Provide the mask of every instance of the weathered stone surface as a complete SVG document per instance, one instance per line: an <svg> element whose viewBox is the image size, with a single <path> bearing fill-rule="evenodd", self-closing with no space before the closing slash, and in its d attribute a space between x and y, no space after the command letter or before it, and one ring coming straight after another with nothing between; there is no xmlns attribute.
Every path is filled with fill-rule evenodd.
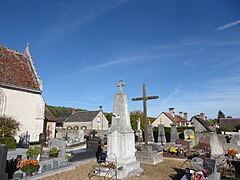
<svg viewBox="0 0 240 180"><path fill-rule="evenodd" d="M6 145L5 144L1 144L0 142L0 174L1 180L6 180L8 179L8 175L9 174L5 173L6 164L7 154L8 149Z"/></svg>
<svg viewBox="0 0 240 180"><path fill-rule="evenodd" d="M53 139L49 141L49 149L51 149L53 147L58 147L59 149L59 157L65 158L66 152L66 142L63 140L55 139Z"/></svg>
<svg viewBox="0 0 240 180"><path fill-rule="evenodd" d="M171 125L171 142L175 142L178 138L177 129L176 128L176 124L173 123L169 125Z"/></svg>
<svg viewBox="0 0 240 180"><path fill-rule="evenodd" d="M157 164L163 161L163 158L162 153L158 153L157 151L152 150L152 146L148 145L143 145L141 148L141 150L136 152L137 161L138 159L141 163L152 164Z"/></svg>
<svg viewBox="0 0 240 180"><path fill-rule="evenodd" d="M112 124L108 133L108 148L107 153L108 155L107 160L109 161L116 162L117 166L118 167L122 167L121 170L117 171L117 178L119 178L120 179L137 175L143 171L140 167L140 161L139 163L136 159L135 152L136 152L135 145L134 132L132 129L130 122L129 110L128 105L128 101L127 97L122 91L123 82L121 80L119 83L120 90L116 95L114 101L113 111Z"/></svg>
<svg viewBox="0 0 240 180"><path fill-rule="evenodd" d="M158 127L158 141L161 145L165 145L166 143L166 139L164 127L164 124L159 124Z"/></svg>
<svg viewBox="0 0 240 180"><path fill-rule="evenodd" d="M152 130L153 126L150 124L148 125L147 126L148 140L148 142L154 142L153 129Z"/></svg>

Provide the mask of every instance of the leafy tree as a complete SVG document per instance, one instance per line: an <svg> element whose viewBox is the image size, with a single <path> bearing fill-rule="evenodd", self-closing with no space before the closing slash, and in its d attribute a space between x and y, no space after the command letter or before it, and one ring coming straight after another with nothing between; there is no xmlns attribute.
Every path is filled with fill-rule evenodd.
<svg viewBox="0 0 240 180"><path fill-rule="evenodd" d="M130 112L130 118L132 129L136 130L137 128L137 121L139 117L140 119L140 126L142 130L144 127L144 116L142 111L138 110L137 110L135 111Z"/></svg>
<svg viewBox="0 0 240 180"><path fill-rule="evenodd" d="M65 107L57 106L46 105L46 106L49 110L56 118L60 116L66 112L72 112L73 108L69 107ZM85 111L87 110L81 109L73 109L76 111Z"/></svg>
<svg viewBox="0 0 240 180"><path fill-rule="evenodd" d="M109 122L109 126L111 124L112 118L112 113L104 113L104 114L106 118Z"/></svg>
<svg viewBox="0 0 240 180"><path fill-rule="evenodd" d="M218 112L218 116L217 117L218 119L223 118L225 118L225 114L220 110Z"/></svg>
<svg viewBox="0 0 240 180"><path fill-rule="evenodd" d="M22 125L18 121L10 117L1 116L0 119L0 136L5 137L11 137L17 134L17 133L20 129L20 125Z"/></svg>
<svg viewBox="0 0 240 180"><path fill-rule="evenodd" d="M240 124L237 124L235 127L237 131L240 130Z"/></svg>
<svg viewBox="0 0 240 180"><path fill-rule="evenodd" d="M219 124L220 118L225 118L225 114L220 110L219 109L217 117L218 121L217 121Z"/></svg>

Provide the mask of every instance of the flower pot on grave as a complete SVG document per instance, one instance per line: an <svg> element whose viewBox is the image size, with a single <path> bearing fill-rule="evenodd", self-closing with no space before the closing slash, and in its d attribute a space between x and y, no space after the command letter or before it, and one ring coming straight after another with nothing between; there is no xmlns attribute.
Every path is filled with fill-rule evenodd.
<svg viewBox="0 0 240 180"><path fill-rule="evenodd" d="M58 153L53 153L55 154L49 154L49 157L58 157Z"/></svg>
<svg viewBox="0 0 240 180"><path fill-rule="evenodd" d="M32 173L34 172L30 171L28 172L26 172L26 176L32 176L33 174Z"/></svg>

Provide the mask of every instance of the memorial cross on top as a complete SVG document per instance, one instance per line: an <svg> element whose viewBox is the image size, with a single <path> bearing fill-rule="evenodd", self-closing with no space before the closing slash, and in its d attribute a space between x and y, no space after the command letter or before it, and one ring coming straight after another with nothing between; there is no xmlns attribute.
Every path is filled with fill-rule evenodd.
<svg viewBox="0 0 240 180"><path fill-rule="evenodd" d="M134 101L141 101L142 99L143 103L143 107L144 119L144 133L145 145L149 144L148 143L148 139L147 128L147 106L146 104L147 100L157 99L160 97L156 96L146 96L146 87L144 83L143 86L143 97L135 98L131 99Z"/></svg>
<svg viewBox="0 0 240 180"><path fill-rule="evenodd" d="M125 86L125 84L121 79L117 85L119 88L119 92L122 92L123 90L123 86Z"/></svg>

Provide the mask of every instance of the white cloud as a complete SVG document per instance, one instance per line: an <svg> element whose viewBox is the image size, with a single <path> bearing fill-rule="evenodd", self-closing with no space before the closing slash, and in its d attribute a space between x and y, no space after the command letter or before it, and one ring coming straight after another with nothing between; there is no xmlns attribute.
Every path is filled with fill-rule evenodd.
<svg viewBox="0 0 240 180"><path fill-rule="evenodd" d="M240 24L240 20L235 21L224 25L217 28L216 31L225 30L226 29L237 25Z"/></svg>

